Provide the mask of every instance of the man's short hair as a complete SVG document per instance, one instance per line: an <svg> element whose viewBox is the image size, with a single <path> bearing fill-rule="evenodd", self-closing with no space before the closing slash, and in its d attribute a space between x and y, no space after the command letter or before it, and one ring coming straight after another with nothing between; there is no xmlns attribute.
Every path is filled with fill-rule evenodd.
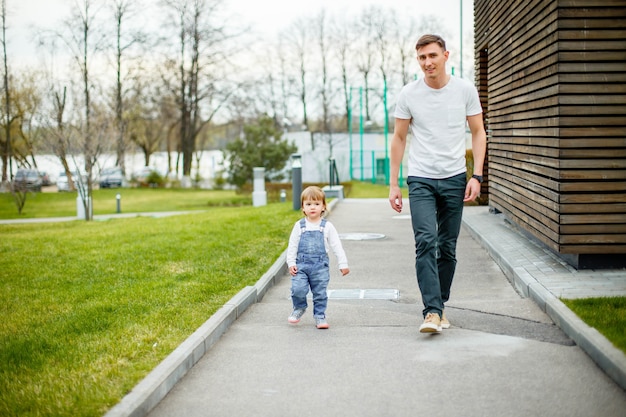
<svg viewBox="0 0 626 417"><path fill-rule="evenodd" d="M445 40L441 36L433 34L427 34L422 36L421 36L417 42L415 49L418 50L423 47L432 43L436 43L446 52L446 47Z"/></svg>

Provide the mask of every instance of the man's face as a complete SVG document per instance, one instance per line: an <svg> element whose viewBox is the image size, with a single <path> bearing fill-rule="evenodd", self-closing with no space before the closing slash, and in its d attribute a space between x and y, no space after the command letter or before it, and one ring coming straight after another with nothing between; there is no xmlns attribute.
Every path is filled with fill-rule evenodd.
<svg viewBox="0 0 626 417"><path fill-rule="evenodd" d="M445 75L445 64L448 58L449 52L444 50L436 43L431 43L420 48L417 52L417 59L420 66L426 77L431 78L436 78Z"/></svg>

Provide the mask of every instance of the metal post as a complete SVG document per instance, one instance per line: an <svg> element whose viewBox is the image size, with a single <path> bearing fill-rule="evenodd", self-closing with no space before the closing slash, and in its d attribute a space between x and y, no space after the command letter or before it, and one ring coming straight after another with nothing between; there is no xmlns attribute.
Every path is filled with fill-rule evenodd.
<svg viewBox="0 0 626 417"><path fill-rule="evenodd" d="M385 120L384 126L385 132L384 131L385 143L385 160L384 164L385 176L385 185L389 185L390 180L389 165L389 154L388 141L389 119L387 101L387 83L385 78L384 83L384 93L383 91Z"/></svg>
<svg viewBox="0 0 626 417"><path fill-rule="evenodd" d="M293 210L301 210L301 204L300 199L302 191L302 175L301 154L292 154L292 190Z"/></svg>
<svg viewBox="0 0 626 417"><path fill-rule="evenodd" d="M353 87L350 87L349 93L348 104L348 122L349 144L349 160L350 180L354 179L353 178L353 154L352 131L352 93Z"/></svg>
<svg viewBox="0 0 626 417"><path fill-rule="evenodd" d="M363 144L364 129L363 122L363 87L359 88L360 112L360 128L359 126L360 137L360 181L364 181L364 167Z"/></svg>
<svg viewBox="0 0 626 417"><path fill-rule="evenodd" d="M121 196L118 192L118 194L116 194L116 211L117 213L121 213Z"/></svg>

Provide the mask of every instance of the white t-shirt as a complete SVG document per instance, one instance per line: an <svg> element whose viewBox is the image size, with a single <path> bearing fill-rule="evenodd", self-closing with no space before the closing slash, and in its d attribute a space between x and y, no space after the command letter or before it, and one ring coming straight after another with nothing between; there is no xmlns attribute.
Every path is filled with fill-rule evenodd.
<svg viewBox="0 0 626 417"><path fill-rule="evenodd" d="M442 89L434 89L428 86L422 78L405 85L399 93L394 116L400 119L412 119L410 124L412 137L410 142L408 166L408 176L413 176L437 179L448 178L462 173L466 171L465 155L466 151L466 117L481 114L482 110L477 90L469 81L451 76L449 81Z"/></svg>
<svg viewBox="0 0 626 417"><path fill-rule="evenodd" d="M334 225L327 220L324 229L324 243L327 254L331 248L337 258L337 262L340 269L348 268L348 261L340 240L339 235ZM299 219L294 225L290 237L287 252L286 260L288 267L296 265L297 254L301 233L302 232ZM319 231L320 227L320 223L312 223L307 220L305 222L305 230L310 231L316 230Z"/></svg>

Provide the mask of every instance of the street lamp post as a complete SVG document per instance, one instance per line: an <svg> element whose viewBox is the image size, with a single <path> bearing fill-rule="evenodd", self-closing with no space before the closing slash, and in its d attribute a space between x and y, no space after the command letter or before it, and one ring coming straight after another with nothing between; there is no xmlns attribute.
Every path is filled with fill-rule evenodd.
<svg viewBox="0 0 626 417"><path fill-rule="evenodd" d="M301 154L292 154L292 196L293 210L301 210L301 203L300 199L302 191L302 169Z"/></svg>

